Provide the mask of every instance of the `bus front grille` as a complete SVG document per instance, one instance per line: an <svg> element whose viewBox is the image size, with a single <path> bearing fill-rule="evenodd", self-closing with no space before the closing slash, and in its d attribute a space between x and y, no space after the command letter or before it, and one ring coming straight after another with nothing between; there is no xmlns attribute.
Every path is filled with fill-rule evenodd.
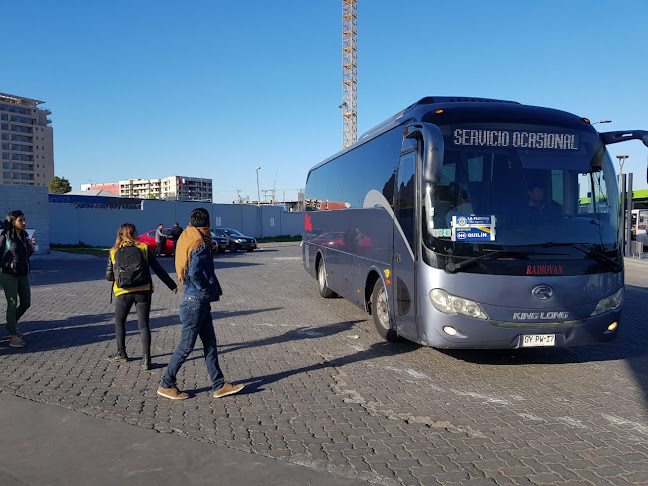
<svg viewBox="0 0 648 486"><path fill-rule="evenodd" d="M577 320L554 322L511 322L490 320L489 322L496 327L522 329L547 329L566 328L578 326L584 324L585 320Z"/></svg>

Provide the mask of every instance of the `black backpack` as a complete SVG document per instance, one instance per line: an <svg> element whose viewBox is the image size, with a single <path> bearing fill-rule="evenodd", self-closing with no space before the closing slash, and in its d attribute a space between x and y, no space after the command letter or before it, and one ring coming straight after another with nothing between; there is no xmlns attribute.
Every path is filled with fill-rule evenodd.
<svg viewBox="0 0 648 486"><path fill-rule="evenodd" d="M115 280L118 288L126 289L144 286L151 283L151 277L148 264L141 249L136 246L124 246L116 250L114 257L114 268Z"/></svg>

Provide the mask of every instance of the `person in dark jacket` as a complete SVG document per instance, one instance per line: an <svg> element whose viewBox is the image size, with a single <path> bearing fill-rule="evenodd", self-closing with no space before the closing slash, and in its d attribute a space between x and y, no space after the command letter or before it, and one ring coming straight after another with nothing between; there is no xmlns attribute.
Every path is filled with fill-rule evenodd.
<svg viewBox="0 0 648 486"><path fill-rule="evenodd" d="M164 249L166 245L166 237L163 231L163 223L160 223L155 233L156 249L156 256L161 257L164 253Z"/></svg>
<svg viewBox="0 0 648 486"><path fill-rule="evenodd" d="M176 253L177 243L180 236L183 231L182 227L180 227L178 222L175 222L173 227L170 232L173 243L173 255L174 257Z"/></svg>
<svg viewBox="0 0 648 486"><path fill-rule="evenodd" d="M175 263L177 275L183 290L183 296L179 311L180 318L182 322L181 340L171 358L164 376L157 391L158 395L171 399L178 400L186 399L190 396L177 388L177 374L194 347L199 336L203 344L205 361L208 373L212 382L212 397L218 398L237 393L245 386L241 384L235 385L226 382L219 366L217 352L217 343L212 321L210 303L220 299L222 291L214 270L209 214L204 208L197 208L192 211L190 218L190 226L185 229L179 238Z"/></svg>
<svg viewBox="0 0 648 486"><path fill-rule="evenodd" d="M541 224L552 218L560 217L561 212L560 205L552 199L547 200L545 197L545 188L542 182L536 181L530 185L528 192L529 199L528 202L528 210L531 224Z"/></svg>
<svg viewBox="0 0 648 486"><path fill-rule="evenodd" d="M31 295L28 277L30 269L29 259L34 250L33 245L26 231L26 220L23 212L19 210L9 212L5 218L3 231L0 235L0 254L1 270L0 279L7 301L6 319L7 323L5 327L11 338L10 347L22 348L27 345L16 329L17 322L31 305Z"/></svg>
<svg viewBox="0 0 648 486"><path fill-rule="evenodd" d="M106 279L113 282L113 291L116 297L115 314L115 331L118 353L108 359L114 363L124 363L128 361L125 345L125 325L128 314L134 303L136 309L143 351L143 356L141 364L142 369L151 370L151 336L149 321L153 285L150 276L150 269L175 293L177 293L177 286L160 264L145 243L138 243L138 235L135 226L129 223L124 223L119 228L115 244L110 250L106 272ZM119 288L114 274L120 270L115 267L115 255L117 250L126 246L136 246L142 253L148 267L147 271L149 276L148 283L128 288Z"/></svg>

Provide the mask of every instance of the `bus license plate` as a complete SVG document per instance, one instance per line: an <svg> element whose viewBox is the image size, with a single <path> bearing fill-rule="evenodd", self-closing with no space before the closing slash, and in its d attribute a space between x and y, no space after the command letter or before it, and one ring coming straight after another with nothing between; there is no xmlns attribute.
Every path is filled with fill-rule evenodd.
<svg viewBox="0 0 648 486"><path fill-rule="evenodd" d="M555 334L541 335L543 334L538 334L534 335L523 335L523 340L522 347L534 347L551 346L555 346Z"/></svg>

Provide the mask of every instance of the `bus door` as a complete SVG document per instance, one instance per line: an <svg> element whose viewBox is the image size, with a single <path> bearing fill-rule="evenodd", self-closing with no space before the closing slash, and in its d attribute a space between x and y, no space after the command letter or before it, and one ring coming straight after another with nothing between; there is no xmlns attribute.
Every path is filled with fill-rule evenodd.
<svg viewBox="0 0 648 486"><path fill-rule="evenodd" d="M394 193L394 210L395 220L393 236L393 271L390 295L392 317L398 334L412 340L417 340L416 311L416 296L417 226L416 221L418 184L416 175L417 171L417 145L415 140L404 140L395 182Z"/></svg>

